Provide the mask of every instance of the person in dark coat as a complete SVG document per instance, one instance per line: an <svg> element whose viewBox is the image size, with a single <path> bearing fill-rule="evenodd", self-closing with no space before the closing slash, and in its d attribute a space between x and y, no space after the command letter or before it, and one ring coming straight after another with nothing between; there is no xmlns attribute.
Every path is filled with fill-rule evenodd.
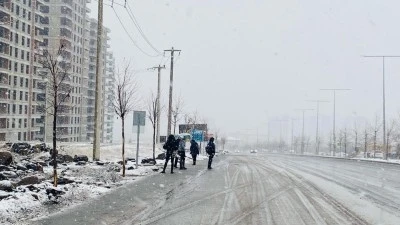
<svg viewBox="0 0 400 225"><path fill-rule="evenodd" d="M179 159L179 154L177 154L177 150L176 152L177 149L178 151L181 140L181 137L178 136L176 140L175 141L175 147L176 149L174 152L174 159L175 157L174 163L174 167L177 168L178 168L177 166Z"/></svg>
<svg viewBox="0 0 400 225"><path fill-rule="evenodd" d="M193 139L191 141L190 152L191 156L192 154L193 164L194 165L196 165L196 159L198 154L199 156L199 146L197 142Z"/></svg>
<svg viewBox="0 0 400 225"><path fill-rule="evenodd" d="M208 167L208 169L212 169L211 164L212 164L212 160L215 154L215 149L214 138L212 138L214 137L210 138L209 142L206 147L206 151L209 156Z"/></svg>
<svg viewBox="0 0 400 225"><path fill-rule="evenodd" d="M163 169L161 173L165 173L166 168L169 160L171 159L171 174L173 174L174 160L174 153L177 149L176 142L174 135L169 135L168 138L167 142L163 145L163 149L167 150L166 151L165 163Z"/></svg>
<svg viewBox="0 0 400 225"><path fill-rule="evenodd" d="M187 168L185 166L185 156L186 158L185 151L185 140L181 139L179 143L178 152L180 159L180 170L186 170Z"/></svg>

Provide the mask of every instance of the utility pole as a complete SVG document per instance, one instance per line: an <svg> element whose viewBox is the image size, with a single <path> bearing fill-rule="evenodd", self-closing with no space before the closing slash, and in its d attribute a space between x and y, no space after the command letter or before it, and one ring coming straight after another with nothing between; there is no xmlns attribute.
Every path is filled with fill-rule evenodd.
<svg viewBox="0 0 400 225"><path fill-rule="evenodd" d="M313 102L317 103L317 112L316 121L317 119L316 126L316 155L319 155L319 104L324 102L328 102L330 101L316 100L308 100L308 102Z"/></svg>
<svg viewBox="0 0 400 225"><path fill-rule="evenodd" d="M101 80L102 82L101 69L102 44L103 28L103 0L98 0L98 16L97 39L97 44L96 67L96 76L95 99L95 114L94 118L95 122L94 129L93 154L93 160L100 160L100 135L101 127L100 129L101 108L100 104L101 92Z"/></svg>
<svg viewBox="0 0 400 225"><path fill-rule="evenodd" d="M293 150L294 135L294 127L293 122L299 119L293 119L292 117L291 122L291 149L289 150Z"/></svg>
<svg viewBox="0 0 400 225"><path fill-rule="evenodd" d="M172 106L173 88L173 70L174 56L174 52L179 52L180 55L181 50L177 50L172 47L171 49L165 50L164 51L164 55L166 51L171 53L171 59L170 76L170 80L169 97L169 102L168 117L168 121L167 136L171 134L171 128L172 110Z"/></svg>
<svg viewBox="0 0 400 225"><path fill-rule="evenodd" d="M161 82L161 69L165 69L166 68L165 65L161 66L160 65L155 67L149 68L154 70L157 69L158 71L158 78L157 95L157 100L156 105L157 105L156 128L156 143L159 144L160 142L160 119L161 111L160 100Z"/></svg>
<svg viewBox="0 0 400 225"><path fill-rule="evenodd" d="M279 149L281 153L282 151L283 142L282 137L282 122L287 122L287 120L278 120L278 121L280 124L280 140Z"/></svg>
<svg viewBox="0 0 400 225"><path fill-rule="evenodd" d="M365 133L364 146L365 144L364 151L364 158L367 158L367 139L368 133L367 135L367 131L365 128Z"/></svg>
<svg viewBox="0 0 400 225"><path fill-rule="evenodd" d="M345 127L344 139L344 143L345 153L344 157L346 158L347 156L346 157L347 151L347 130Z"/></svg>
<svg viewBox="0 0 400 225"><path fill-rule="evenodd" d="M319 90L329 91L333 91L333 101L334 99L333 106L333 156L335 156L336 152L336 134L335 132L336 128L336 95L336 91L343 91L352 90L350 89L321 89Z"/></svg>
<svg viewBox="0 0 400 225"><path fill-rule="evenodd" d="M30 33L31 33L30 47L29 78L29 86L28 107L28 119L27 117L28 123L27 140L30 141L32 140L31 129L32 131L32 122L31 124L32 116L32 111L33 81L34 65L33 67L35 55L35 38L36 32L35 34L36 29L35 25L36 11L36 0L32 0L31 5L32 3L32 10L31 25L31 29ZM44 137L43 139L46 144L46 122L43 123L45 124L44 131ZM47 110L45 110L44 120L46 121L47 119ZM46 99L45 102L45 106L47 102L47 100Z"/></svg>
<svg viewBox="0 0 400 225"><path fill-rule="evenodd" d="M311 111L314 109L297 109L297 111L302 111L302 134L301 149L301 154L304 154L304 131L305 127L304 129L305 125L305 111Z"/></svg>
<svg viewBox="0 0 400 225"><path fill-rule="evenodd" d="M268 121L268 129L267 144L268 148L271 148L270 147L270 121ZM271 149L267 149L269 150Z"/></svg>
<svg viewBox="0 0 400 225"><path fill-rule="evenodd" d="M385 116L386 118L385 107L385 66L385 58L399 58L400 56L400 55L368 55L362 57L373 58L382 58L382 77L383 83L382 81L383 90L382 88L383 94L383 148L386 149L385 154L385 158L387 161L388 157L388 150L386 147L386 123ZM375 149L374 150L375 152Z"/></svg>

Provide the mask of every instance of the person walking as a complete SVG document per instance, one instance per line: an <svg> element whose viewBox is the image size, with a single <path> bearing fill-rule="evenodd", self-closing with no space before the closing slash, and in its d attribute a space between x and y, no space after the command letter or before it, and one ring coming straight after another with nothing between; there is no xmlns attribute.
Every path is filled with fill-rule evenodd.
<svg viewBox="0 0 400 225"><path fill-rule="evenodd" d="M209 156L208 167L208 169L212 169L211 164L212 164L212 160L215 154L215 148L214 139L215 138L211 137L206 147L206 152Z"/></svg>
<svg viewBox="0 0 400 225"><path fill-rule="evenodd" d="M169 135L168 138L167 142L163 145L163 149L167 150L166 151L165 163L163 169L161 173L165 173L166 168L169 160L171 159L171 174L173 174L174 160L174 154L173 154L176 150L177 149L176 142L174 135Z"/></svg>
<svg viewBox="0 0 400 225"><path fill-rule="evenodd" d="M191 141L190 152L191 156L192 154L193 164L194 165L196 165L196 159L198 154L199 156L199 146L197 142L193 139Z"/></svg>
<svg viewBox="0 0 400 225"><path fill-rule="evenodd" d="M178 152L180 159L180 170L186 170L187 168L185 166L185 159L186 155L185 154L185 140L181 139L179 143Z"/></svg>

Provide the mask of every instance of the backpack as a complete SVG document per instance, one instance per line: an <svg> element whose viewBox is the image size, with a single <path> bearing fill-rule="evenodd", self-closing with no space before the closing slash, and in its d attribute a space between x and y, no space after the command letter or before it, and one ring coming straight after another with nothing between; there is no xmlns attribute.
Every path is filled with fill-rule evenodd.
<svg viewBox="0 0 400 225"><path fill-rule="evenodd" d="M205 149L207 154L211 154L211 149L210 145L207 145Z"/></svg>

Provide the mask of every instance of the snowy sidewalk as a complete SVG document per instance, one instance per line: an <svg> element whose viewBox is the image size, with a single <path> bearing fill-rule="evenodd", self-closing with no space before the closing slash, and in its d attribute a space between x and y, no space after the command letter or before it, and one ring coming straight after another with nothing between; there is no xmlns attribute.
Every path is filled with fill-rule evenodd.
<svg viewBox="0 0 400 225"><path fill-rule="evenodd" d="M98 198L56 214L46 218L42 218L36 221L27 221L27 224L38 224L42 225L49 224L58 224L62 225L77 224L119 224L141 214L145 215L146 211L151 210L166 199L170 193L174 192L179 185L187 182L206 171L207 160L198 161L196 166L191 165L190 158L187 162L187 170L175 170L174 174L167 173L165 174L156 174L149 176L137 181L118 188ZM215 157L215 164L219 161L221 157ZM170 165L167 170L169 171Z"/></svg>

